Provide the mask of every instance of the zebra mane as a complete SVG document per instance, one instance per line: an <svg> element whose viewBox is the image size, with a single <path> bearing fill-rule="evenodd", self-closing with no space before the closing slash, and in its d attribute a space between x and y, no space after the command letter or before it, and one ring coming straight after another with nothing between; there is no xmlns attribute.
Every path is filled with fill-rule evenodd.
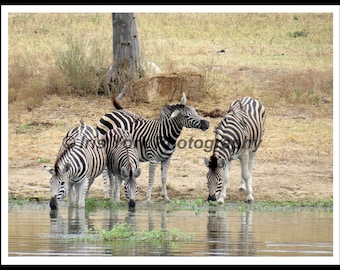
<svg viewBox="0 0 340 270"><path fill-rule="evenodd" d="M62 144L60 148L56 157L56 159L54 165L55 172L59 171L57 170L58 166L57 166L60 159L61 159L65 152L66 152L72 147L73 147L75 142L74 137L67 138L69 137L66 136L70 133L66 133L68 134L63 138Z"/></svg>
<svg viewBox="0 0 340 270"><path fill-rule="evenodd" d="M238 111L242 111L244 109L242 104L240 100L238 99L229 106L227 113L231 113L235 115L236 115Z"/></svg>
<svg viewBox="0 0 340 270"><path fill-rule="evenodd" d="M226 114L224 117L223 121L228 122L227 120L231 118L235 119L238 122L243 126L245 126L245 118L247 117L245 114L245 108L242 104L240 99L239 99L237 100L236 100L230 105ZM218 128L221 126L222 120L218 126Z"/></svg>
<svg viewBox="0 0 340 270"><path fill-rule="evenodd" d="M54 169L57 175L59 173L59 169L58 164L62 157L63 157L64 153L68 151L69 148L68 148L63 145L62 144L61 148L60 148L56 158L56 160L54 164Z"/></svg>
<svg viewBox="0 0 340 270"><path fill-rule="evenodd" d="M132 168L132 164L129 153L128 149L133 146L133 142L132 139L128 138L126 138L121 141L123 143L124 143L125 148L127 156L129 166L130 170L130 177L132 176L133 172Z"/></svg>
<svg viewBox="0 0 340 270"><path fill-rule="evenodd" d="M161 112L161 118L162 116L165 117L170 117L172 113L173 112L177 109L179 110L184 108L186 105L181 104L177 104L169 105L168 104L164 106L162 111Z"/></svg>

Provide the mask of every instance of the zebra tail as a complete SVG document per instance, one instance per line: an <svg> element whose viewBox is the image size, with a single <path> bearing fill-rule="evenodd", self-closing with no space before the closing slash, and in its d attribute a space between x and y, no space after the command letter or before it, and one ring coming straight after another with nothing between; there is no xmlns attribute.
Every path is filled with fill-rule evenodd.
<svg viewBox="0 0 340 270"><path fill-rule="evenodd" d="M122 105L119 103L116 97L113 97L112 100L113 106L118 110L119 110L123 109Z"/></svg>

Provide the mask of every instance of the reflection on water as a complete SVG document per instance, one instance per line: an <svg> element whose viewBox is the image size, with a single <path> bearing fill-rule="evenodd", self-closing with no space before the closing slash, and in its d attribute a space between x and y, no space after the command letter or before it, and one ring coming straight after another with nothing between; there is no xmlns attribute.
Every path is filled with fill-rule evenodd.
<svg viewBox="0 0 340 270"><path fill-rule="evenodd" d="M227 217L228 211L224 211L208 210L208 223L207 227L209 248L209 255L218 256L226 256L230 255L245 256L254 256L256 252L255 252L253 243L252 222L252 210L248 210L244 212L239 213L239 222L240 228L238 234L238 239L234 239L233 233L230 231L228 231L228 226Z"/></svg>
<svg viewBox="0 0 340 270"><path fill-rule="evenodd" d="M246 256L250 257L261 256L333 256L333 218L332 211L315 210L290 212L269 212L255 211L250 208L240 211L223 207L208 207L198 210L175 210L166 204L160 204L155 207L140 203L132 212L124 206L116 208L92 211L74 208L66 208L50 213L47 207L38 207L10 208L8 215L8 256L145 256ZM132 225L135 231L165 230L175 228L182 232L192 235L192 241L129 241L125 240L111 241L104 241L98 237L89 238L89 235L98 236L98 232L102 230L109 230L118 223L127 223Z"/></svg>

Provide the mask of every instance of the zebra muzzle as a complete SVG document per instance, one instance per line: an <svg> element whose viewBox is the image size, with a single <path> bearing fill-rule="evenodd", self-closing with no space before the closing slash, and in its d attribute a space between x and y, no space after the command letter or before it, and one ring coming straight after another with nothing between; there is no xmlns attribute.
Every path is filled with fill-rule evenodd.
<svg viewBox="0 0 340 270"><path fill-rule="evenodd" d="M49 205L51 209L52 210L56 210L58 209L57 196L55 196L51 198Z"/></svg>
<svg viewBox="0 0 340 270"><path fill-rule="evenodd" d="M204 120L201 120L200 122L201 128L200 129L204 131L208 129L210 125L208 121Z"/></svg>
<svg viewBox="0 0 340 270"><path fill-rule="evenodd" d="M209 201L216 201L216 196L214 195L209 195L207 199Z"/></svg>
<svg viewBox="0 0 340 270"><path fill-rule="evenodd" d="M134 208L136 203L135 204L135 200L129 200L128 205L130 207Z"/></svg>

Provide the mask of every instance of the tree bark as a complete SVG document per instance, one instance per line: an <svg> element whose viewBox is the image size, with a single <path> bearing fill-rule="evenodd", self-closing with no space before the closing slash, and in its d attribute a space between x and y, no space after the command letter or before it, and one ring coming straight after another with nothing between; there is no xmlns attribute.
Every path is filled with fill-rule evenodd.
<svg viewBox="0 0 340 270"><path fill-rule="evenodd" d="M126 83L135 81L143 76L143 72L141 66L139 45L135 18L133 13L112 13L113 37L113 64L108 73L108 82L110 85L112 92L119 93L122 91Z"/></svg>

